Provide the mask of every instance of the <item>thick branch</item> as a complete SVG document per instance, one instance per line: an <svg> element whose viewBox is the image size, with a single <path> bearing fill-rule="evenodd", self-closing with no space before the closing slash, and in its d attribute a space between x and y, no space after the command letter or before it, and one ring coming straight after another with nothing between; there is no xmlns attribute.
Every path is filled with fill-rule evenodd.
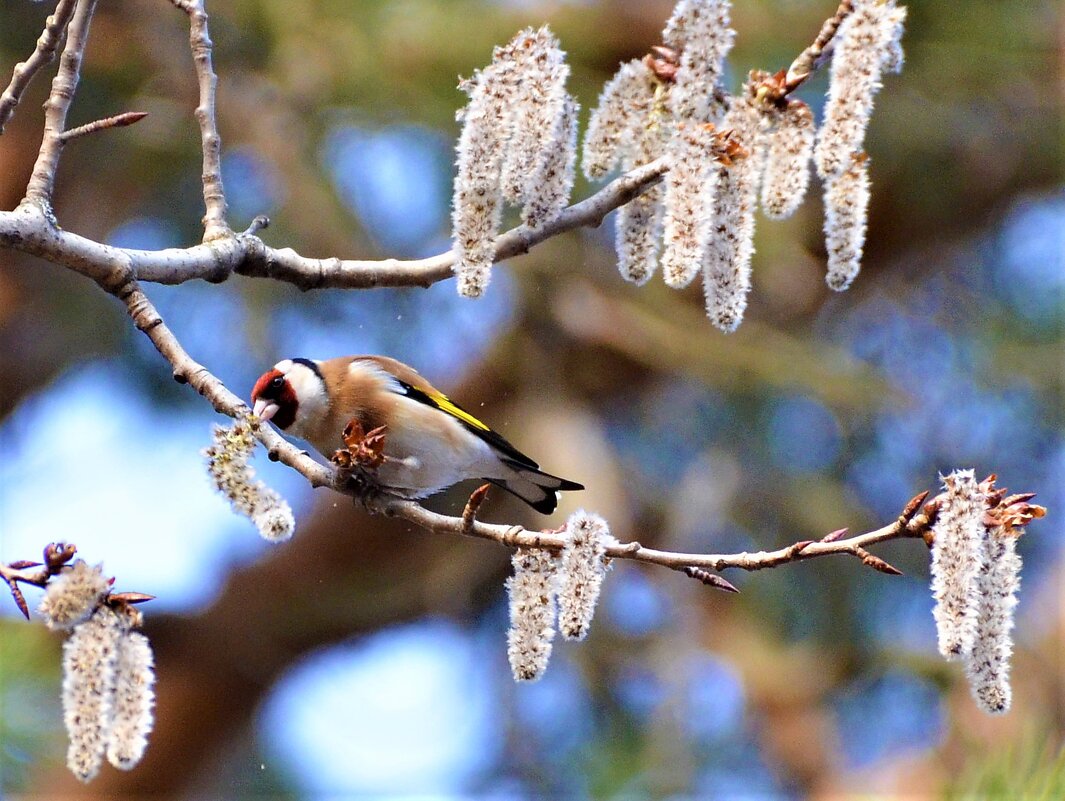
<svg viewBox="0 0 1065 801"><path fill-rule="evenodd" d="M77 0L60 0L53 14L48 17L43 31L37 42L35 50L26 61L18 63L14 68L11 81L0 96L0 135L6 125L10 121L23 94L37 73L54 59L59 43L77 4Z"/></svg>
<svg viewBox="0 0 1065 801"><path fill-rule="evenodd" d="M67 31L67 39L45 108L45 120L41 148L27 187L25 199L43 208L50 208L56 173L62 148L67 115L79 81L81 65L91 22L97 0L79 0Z"/></svg>
<svg viewBox="0 0 1065 801"><path fill-rule="evenodd" d="M221 140L217 125L216 104L217 77L213 68L212 50L213 46L208 33L207 18L203 0L172 0L173 4L188 14L190 21L190 42L199 88L199 104L194 112L200 127L203 158L202 176L203 192L206 212L203 218L204 232L204 243L230 236L231 232L226 219L226 203L221 174Z"/></svg>
<svg viewBox="0 0 1065 801"><path fill-rule="evenodd" d="M425 259L367 261L307 258L288 248L274 250L253 233L233 234L188 248L151 251L112 247L54 227L47 216L25 205L12 212L0 212L0 247L36 255L85 275L99 282L107 279L118 262L126 266L130 278L141 281L176 285L196 278L213 282L225 281L232 273L287 281L304 290L333 287L360 288L426 286L451 277L454 258L450 251ZM557 219L533 231L521 225L497 237L496 260L501 260L528 252L532 247L563 232L586 226L598 226L606 215L659 181L669 167L663 158L624 174L590 197L565 209Z"/></svg>

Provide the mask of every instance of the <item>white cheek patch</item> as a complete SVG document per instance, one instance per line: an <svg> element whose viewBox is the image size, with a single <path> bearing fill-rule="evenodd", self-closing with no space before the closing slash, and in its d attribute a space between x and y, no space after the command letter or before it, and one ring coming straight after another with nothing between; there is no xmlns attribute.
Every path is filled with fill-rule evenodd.
<svg viewBox="0 0 1065 801"><path fill-rule="evenodd" d="M298 400L297 417L297 422L301 423L311 420L318 420L327 413L329 405L329 399L323 382L311 369L302 364L288 360L277 363L276 369L284 373Z"/></svg>

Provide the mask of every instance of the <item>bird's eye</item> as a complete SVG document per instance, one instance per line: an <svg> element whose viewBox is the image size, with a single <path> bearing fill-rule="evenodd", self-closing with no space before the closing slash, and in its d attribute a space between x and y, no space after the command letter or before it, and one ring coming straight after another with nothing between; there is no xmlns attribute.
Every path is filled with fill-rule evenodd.
<svg viewBox="0 0 1065 801"><path fill-rule="evenodd" d="M285 379L281 376L277 376L272 379L270 383L270 387L274 389L280 389L283 387Z"/></svg>

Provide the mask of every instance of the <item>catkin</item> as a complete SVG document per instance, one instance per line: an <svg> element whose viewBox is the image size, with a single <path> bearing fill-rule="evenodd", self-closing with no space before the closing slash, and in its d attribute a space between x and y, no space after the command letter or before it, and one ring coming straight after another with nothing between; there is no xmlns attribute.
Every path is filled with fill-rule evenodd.
<svg viewBox="0 0 1065 801"><path fill-rule="evenodd" d="M974 699L981 708L992 714L1003 714L1009 710L1011 703L1011 690L1009 678L1010 660L1013 651L1012 632L1020 578L1021 560L1016 548L1018 532L1009 532L1000 527L987 530L983 558L975 580L979 598L976 614L976 624L972 647L965 659L966 673Z"/></svg>
<svg viewBox="0 0 1065 801"><path fill-rule="evenodd" d="M985 557L983 517L985 510L985 498L976 481L972 470L956 470L943 479L945 492L933 529L934 540L931 563L932 589L935 604L933 613L937 628L940 653L949 660L970 654L976 637L980 594L976 578L982 561Z"/></svg>
<svg viewBox="0 0 1065 801"><path fill-rule="evenodd" d="M719 174L719 167L713 153L714 133L711 125L679 124L670 143L671 167L665 178L662 270L665 283L671 287L679 289L687 286L698 273L706 258L713 226L713 207Z"/></svg>
<svg viewBox="0 0 1065 801"><path fill-rule="evenodd" d="M508 657L515 681L529 681L539 679L546 670L551 653L556 613L554 575L557 568L557 561L551 552L543 549L518 549L512 558L513 574L506 584L509 597L510 628L508 632Z"/></svg>
<svg viewBox="0 0 1065 801"><path fill-rule="evenodd" d="M776 120L776 124L768 137L761 193L761 206L767 217L775 220L790 217L801 205L808 187L810 178L810 163L815 137L815 126L813 114L808 105L799 100L790 100Z"/></svg>
<svg viewBox="0 0 1065 801"><path fill-rule="evenodd" d="M751 259L753 252L754 216L761 159L761 114L744 98L736 98L722 125L723 130L731 130L735 140L747 151L747 155L719 168L712 218L712 229L703 269L705 298L708 317L715 326L727 333L734 331L742 321L751 285Z"/></svg>
<svg viewBox="0 0 1065 801"><path fill-rule="evenodd" d="M680 0L663 33L663 41L680 51L680 59L673 86L670 90L670 107L675 121L717 122L723 110L714 98L714 90L721 82L725 59L734 44L735 32L730 25L730 2L726 0Z"/></svg>
<svg viewBox="0 0 1065 801"><path fill-rule="evenodd" d="M559 628L564 638L572 640L583 640L588 633L608 565L605 553L606 546L612 540L607 523L601 516L580 510L570 517L565 528L567 543L561 555L561 565L558 572L558 590Z"/></svg>
<svg viewBox="0 0 1065 801"><path fill-rule="evenodd" d="M893 0L856 0L854 11L843 21L835 35L828 98L815 152L815 162L820 176L826 180L847 170L854 155L862 151L875 96L881 87L881 76L885 66L892 69L901 68L901 47L899 42L907 9L898 7Z"/></svg>
<svg viewBox="0 0 1065 801"><path fill-rule="evenodd" d="M843 291L849 287L860 271L866 235L870 188L868 172L868 161L864 155L857 155L848 169L827 179L825 184L824 203L825 210L824 227L828 257L826 282L832 290Z"/></svg>

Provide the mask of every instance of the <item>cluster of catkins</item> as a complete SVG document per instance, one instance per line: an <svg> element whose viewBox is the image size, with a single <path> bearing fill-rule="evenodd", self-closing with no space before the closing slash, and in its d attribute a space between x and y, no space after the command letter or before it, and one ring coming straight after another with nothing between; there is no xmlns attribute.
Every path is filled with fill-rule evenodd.
<svg viewBox="0 0 1065 801"><path fill-rule="evenodd" d="M294 532L295 522L290 506L278 493L255 479L255 473L248 463L255 448L254 423L247 418L241 418L228 428L216 427L213 434L214 443L203 451L208 463L208 472L218 491L228 498L234 510L250 518L263 538L274 543L289 539Z"/></svg>
<svg viewBox="0 0 1065 801"><path fill-rule="evenodd" d="M522 30L507 46L496 48L491 64L460 85L469 95L469 104L457 114L464 126L457 146L457 172L453 202L453 233L459 294L476 298L486 290L495 258L495 239L500 227L504 202L521 208L523 222L530 228L539 228L555 219L566 206L573 185L579 105L564 87L570 71L556 37L546 27Z"/></svg>
<svg viewBox="0 0 1065 801"><path fill-rule="evenodd" d="M564 531L567 541L561 553L557 554L547 549L530 548L517 550L512 559L513 575L507 582L509 597L510 627L508 634L508 657L515 681L536 680L542 676L550 658L556 625L567 640L582 640L587 635L598 599L604 575L609 565L604 549L613 541L606 521L594 514L578 511L568 519Z"/></svg>
<svg viewBox="0 0 1065 801"><path fill-rule="evenodd" d="M87 782L96 776L104 757L115 767L126 770L133 768L142 758L153 723L154 686L153 653L147 638L133 629L140 624L140 614L129 605L121 604L113 607L105 603L111 585L99 566L91 566L82 560L76 560L50 580L38 610L50 628L72 632L63 647L62 670L62 703L69 744L67 762L69 769L81 780Z"/></svg>
<svg viewBox="0 0 1065 801"><path fill-rule="evenodd" d="M1017 537L1024 531L988 513L995 494L990 480L982 483L976 481L973 470L956 470L946 477L933 532L931 572L939 650L947 660L961 659L975 700L982 709L993 714L1006 713L1011 703L1009 672L1015 609L1020 578L1021 560L1016 550Z"/></svg>
<svg viewBox="0 0 1065 801"><path fill-rule="evenodd" d="M824 121L818 134L810 106L789 97L783 75L754 72L739 95L731 96L722 85L725 59L734 42L729 0L679 0L663 32L663 46L653 48L651 56L625 63L605 87L584 134L582 168L588 179L601 179L617 167L624 171L665 158L670 168L664 179L618 210L615 239L619 270L624 278L640 285L651 278L660 262L665 283L680 290L702 272L708 316L718 328L730 333L741 323L750 287L756 205L771 219L786 218L803 203L812 158L824 183L829 287L845 290L858 273L864 244L869 196L868 160L861 147L883 71L902 69L901 40L906 11L891 0L856 0L835 35L831 80ZM567 71L554 39L543 29L523 32L506 47L497 50L492 65L466 84L472 100L459 116L465 123L458 147L458 171L453 202L454 247L460 294L477 296L486 288L503 200L523 205L525 223L534 228L556 217L564 208L572 183L576 105L563 89Z"/></svg>

